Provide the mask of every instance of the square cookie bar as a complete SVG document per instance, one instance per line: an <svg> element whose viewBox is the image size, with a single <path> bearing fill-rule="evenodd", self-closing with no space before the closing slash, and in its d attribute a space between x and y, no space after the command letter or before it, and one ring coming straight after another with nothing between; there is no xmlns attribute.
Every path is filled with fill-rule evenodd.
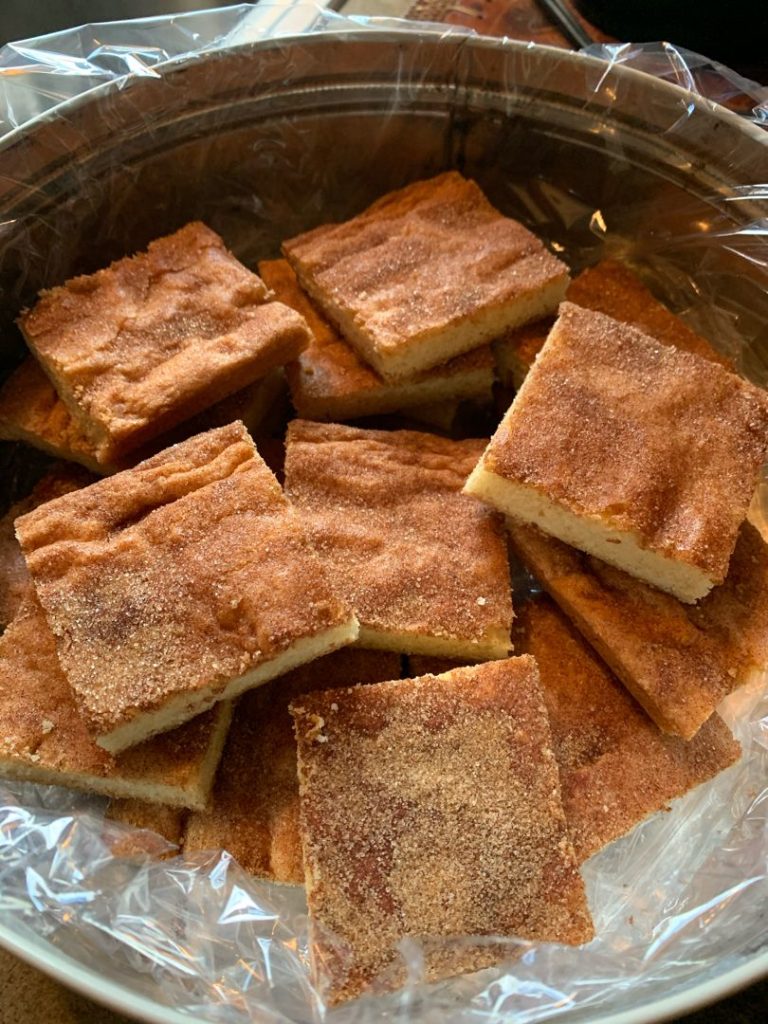
<svg viewBox="0 0 768 1024"><path fill-rule="evenodd" d="M613 260L604 260L586 269L569 283L565 298L576 305L602 313L634 326L661 342L694 353L732 369L732 363L657 299L637 275L625 265ZM519 388L538 353L544 345L554 320L549 318L510 331L494 343L494 351L501 379L506 385Z"/></svg>
<svg viewBox="0 0 768 1024"><path fill-rule="evenodd" d="M634 328L602 315L565 302L545 346L464 489L515 519L534 523L546 532L690 603L724 580L739 529L746 515L768 447L768 403L764 392L711 361L658 342Z"/></svg>
<svg viewBox="0 0 768 1024"><path fill-rule="evenodd" d="M561 803L557 769L535 661L526 656L409 680L308 694L291 704L298 744L301 811L314 978L327 1004L402 985L406 973L397 948L402 938L425 939L425 972L428 979L443 975L447 965L440 963L441 939L513 936L527 940L581 944L593 938L592 926ZM476 969L471 944L465 962L457 953L450 966L451 973Z"/></svg>
<svg viewBox="0 0 768 1024"><path fill-rule="evenodd" d="M0 774L7 777L174 806L203 809L211 788L231 716L230 702L222 703L183 726L113 756L95 743L78 711L74 696L58 661L54 639L30 583L27 595L12 622L0 637Z"/></svg>
<svg viewBox="0 0 768 1024"><path fill-rule="evenodd" d="M453 171L385 195L361 214L344 223L324 225L284 243L283 250L304 289L369 365L387 380L406 378L492 341L507 329L554 312L568 284L567 268L526 228L496 211L476 184Z"/></svg>
<svg viewBox="0 0 768 1024"><path fill-rule="evenodd" d="M312 337L307 347L286 370L293 405L300 416L307 419L339 421L424 407L428 403L440 403L440 409L450 402L471 398L490 399L494 376L494 357L488 345L459 356L445 364L401 381L388 382L360 359L353 348L344 341L336 330L314 307L299 284L289 263L285 259L260 262L258 271L278 300L293 308L304 317L310 328Z"/></svg>
<svg viewBox="0 0 768 1024"><path fill-rule="evenodd" d="M460 493L464 481L483 450L483 441L455 441L413 431L378 431L296 420L288 428L285 479L286 493L300 511L311 540L344 599L354 608L360 621L359 645L408 653L422 653L477 660L504 657L509 653L512 606L503 523L479 501Z"/></svg>
<svg viewBox="0 0 768 1024"><path fill-rule="evenodd" d="M272 299L262 280L242 266L226 248L221 238L201 223L193 222L174 234L154 241L144 253L117 261L109 267L42 293L36 305L18 319L22 332L78 426L95 442L98 462L114 460L286 362L295 359L310 338L307 325L295 311Z"/></svg>
<svg viewBox="0 0 768 1024"><path fill-rule="evenodd" d="M358 623L347 605L336 597L300 522L242 425L237 423L196 436L128 470L37 508L16 522L16 530L42 604L57 641L58 655L88 729L102 746L114 753L184 722L212 705L356 639Z"/></svg>
<svg viewBox="0 0 768 1024"><path fill-rule="evenodd" d="M597 656L548 597L540 597L525 603L517 615L514 632L516 650L536 658L549 719L554 751L559 767L563 804L573 845L580 861L587 858L678 797L724 770L739 759L741 749L720 717L713 714L691 742L663 734Z"/></svg>
<svg viewBox="0 0 768 1024"><path fill-rule="evenodd" d="M750 672L768 665L768 547L756 528L747 521L742 525L725 582L712 590L698 605L688 605L591 556L587 556L532 527L510 522L509 533L516 553L662 731L690 740L710 717L722 699L745 681Z"/></svg>
<svg viewBox="0 0 768 1024"><path fill-rule="evenodd" d="M78 463L100 475L117 471L124 467L101 456L98 443L89 436L72 416L39 364L30 356L11 375L0 389L0 439L21 441L59 458ZM279 368L253 383L216 403L140 449L132 451L124 460L126 464L131 464L186 437L240 419L251 432L258 429L284 389L284 378Z"/></svg>
<svg viewBox="0 0 768 1024"><path fill-rule="evenodd" d="M400 678L400 657L394 653L345 648L305 665L240 698L207 808L188 817L184 842L185 852L225 849L252 875L276 882L303 885L304 877L299 821L299 791L296 740L288 707L291 701L310 692L331 687L381 682Z"/></svg>

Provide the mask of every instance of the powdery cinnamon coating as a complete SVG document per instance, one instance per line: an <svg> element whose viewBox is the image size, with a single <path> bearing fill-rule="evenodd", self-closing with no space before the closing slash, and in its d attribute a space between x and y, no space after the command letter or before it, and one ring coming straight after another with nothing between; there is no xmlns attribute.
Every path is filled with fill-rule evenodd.
<svg viewBox="0 0 768 1024"><path fill-rule="evenodd" d="M131 792L143 798L162 788L163 798L178 805L201 806L206 795L205 767L210 767L211 747L228 717L228 708L218 707L175 730L141 744L114 757L94 742L80 715L69 684L59 665L55 641L31 585L21 607L0 639L0 772L7 776L110 794Z"/></svg>
<svg viewBox="0 0 768 1024"><path fill-rule="evenodd" d="M500 381L508 387L519 389L537 355L544 345L556 318L550 316L510 330L494 342L493 347ZM569 298L570 285L566 292L566 298Z"/></svg>
<svg viewBox="0 0 768 1024"><path fill-rule="evenodd" d="M110 820L129 827L129 831L116 835L110 834L108 838L111 850L115 856L129 857L147 855L161 859L165 859L175 854L182 843L186 814L183 809L155 804L132 798L111 800L105 816Z"/></svg>
<svg viewBox="0 0 768 1024"><path fill-rule="evenodd" d="M257 453L242 424L231 424L176 445L133 468L52 502L17 520L16 529L35 585L58 644L58 654L87 725L97 739L180 700L180 717L165 728L177 725L223 696L228 683L289 649L293 644L351 620L349 609L336 598L299 522L275 479ZM202 708L195 694L206 692Z"/></svg>
<svg viewBox="0 0 768 1024"><path fill-rule="evenodd" d="M570 282L566 292L566 299L574 304L609 316L638 328L658 341L698 355L733 370L733 363L659 301L636 274L623 264L613 260L603 260L594 266L586 269ZM497 352L502 349L502 359L510 364L518 387L543 345L554 322L552 317L512 330L497 343Z"/></svg>
<svg viewBox="0 0 768 1024"><path fill-rule="evenodd" d="M295 311L273 300L263 282L230 254L219 236L198 221L152 243L146 252L122 259L91 275L75 278L42 294L36 305L19 318L20 329L79 427L95 442L99 462L114 460L297 356L309 339L308 327Z"/></svg>
<svg viewBox="0 0 768 1024"><path fill-rule="evenodd" d="M299 284L293 270L287 260L261 261L258 271L278 300L293 308L305 318L312 336L306 349L286 369L292 402L299 415L309 419L340 420L394 412L410 405L434 401L490 396L494 375L494 360L490 347L486 346L456 357L443 365L417 374L403 382L388 382L359 358L355 351L317 310Z"/></svg>
<svg viewBox="0 0 768 1024"><path fill-rule="evenodd" d="M313 691L336 686L367 684L400 678L400 657L394 654L345 648L292 671L240 699L207 809L189 816L184 841L185 852L226 849L246 871L256 876L281 883L304 885L304 873L299 822L299 792L296 743L288 707L291 701Z"/></svg>
<svg viewBox="0 0 768 1024"><path fill-rule="evenodd" d="M78 463L101 475L127 467L161 449L197 433L241 419L250 431L258 428L283 386L279 370L275 370L196 415L119 462L101 458L97 444L79 426L39 365L33 358L27 358L9 378L0 390L0 439L22 441L58 457Z"/></svg>
<svg viewBox="0 0 768 1024"><path fill-rule="evenodd" d="M591 940L593 931L560 800L558 776L535 661L527 656L456 670L441 675L306 695L291 704L298 744L301 811L314 976L327 1004L404 983L396 945L403 937L429 937L433 948L426 950L427 977L440 975L439 938L502 936L577 944ZM468 964L457 954L450 971L475 970L474 947Z"/></svg>
<svg viewBox="0 0 768 1024"><path fill-rule="evenodd" d="M41 478L28 496L12 505L0 521L0 629L12 621L32 585L24 558L15 535L14 523L17 518L41 504L90 483L92 479L89 474L75 468L62 465L54 467Z"/></svg>
<svg viewBox="0 0 768 1024"><path fill-rule="evenodd" d="M398 651L408 652L428 637L452 648L441 652L459 657L477 652L478 660L508 654L512 607L503 523L478 500L461 494L461 486L483 450L483 441L453 441L429 434L407 431L377 431L297 420L288 425L285 492L301 512L309 536L344 599L352 605L361 624L361 645L378 646L389 636Z"/></svg>
<svg viewBox="0 0 768 1024"><path fill-rule="evenodd" d="M552 734L553 747L559 767L563 804L573 845L581 862L675 799L738 761L741 751L724 722L714 714L690 742L662 734L549 599L542 597L527 602L520 610L514 629L516 649L533 656L537 661Z"/></svg>
<svg viewBox="0 0 768 1024"><path fill-rule="evenodd" d="M522 388L482 457L485 469L505 479L535 489L573 513L636 536L640 545L664 556L694 566L716 583L724 580L738 530L747 512L768 447L768 403L762 391L712 362L659 343L635 329L603 315L564 302L556 324Z"/></svg>
<svg viewBox="0 0 768 1024"><path fill-rule="evenodd" d="M582 272L570 285L567 294L568 300L580 306L599 312L636 327L658 341L699 356L733 371L733 363L716 349L708 340L699 335L682 320L659 301L637 275L621 263L611 260L605 260Z"/></svg>
<svg viewBox="0 0 768 1024"><path fill-rule="evenodd" d="M366 339L366 352L348 330L344 337L362 352L367 361L389 377L384 367L401 352L421 346L459 323L478 325L474 340L464 346L463 352L489 342L506 327L549 313L565 291L568 269L526 228L496 211L475 183L452 171L385 195L361 214L344 223L325 225L285 242L282 248L304 287L327 315L337 322L341 313ZM505 322L494 332L483 335L478 323L487 313L506 311L518 304L527 311ZM423 360L420 369L439 364L457 353L441 356L439 346L428 362ZM540 303L536 295L552 288L552 298ZM393 378L405 375L392 371Z"/></svg>
<svg viewBox="0 0 768 1024"><path fill-rule="evenodd" d="M697 733L724 697L743 682L749 671L768 663L768 547L754 526L743 523L725 582L713 590L697 605L688 605L591 556L585 555L532 527L509 522L509 532L515 551L544 587L605 660L662 731L690 739Z"/></svg>

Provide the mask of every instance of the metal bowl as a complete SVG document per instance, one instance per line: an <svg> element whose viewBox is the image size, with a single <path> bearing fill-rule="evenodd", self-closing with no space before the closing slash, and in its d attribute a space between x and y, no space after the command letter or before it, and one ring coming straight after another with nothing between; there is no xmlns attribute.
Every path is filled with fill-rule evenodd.
<svg viewBox="0 0 768 1024"><path fill-rule="evenodd" d="M24 349L12 320L40 288L96 268L197 217L219 231L247 264L277 253L280 240L330 218L344 218L390 188L453 166L476 178L499 208L537 228L577 269L606 250L632 260L676 308L696 302L700 327L734 352L750 377L768 380L768 265L763 242L747 227L768 216L758 185L766 176L768 149L762 130L691 93L630 69L556 49L435 31L354 29L265 41L162 65L155 76L107 84L40 117L0 141L0 374L12 368ZM618 1004L600 1018L620 1022L657 1020L695 1008L768 972L768 949L748 949L729 959L728 970L691 978L675 991L625 989ZM157 1022L186 1019L86 969L29 932L1 928L0 941L43 969L113 1006ZM9 500L30 453L9 444L0 452Z"/></svg>

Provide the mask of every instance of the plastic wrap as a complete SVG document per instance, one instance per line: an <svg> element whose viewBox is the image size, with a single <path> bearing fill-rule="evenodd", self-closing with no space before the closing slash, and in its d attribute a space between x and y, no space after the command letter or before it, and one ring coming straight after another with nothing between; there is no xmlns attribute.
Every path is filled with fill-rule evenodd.
<svg viewBox="0 0 768 1024"><path fill-rule="evenodd" d="M168 62L193 63L274 34L371 32L366 18L350 22L310 6L262 5L78 30L6 48L0 55L0 118L11 131L0 195L5 211L0 237L6 264L2 361L5 370L17 359L18 340L6 323L38 288L124 252L192 216L204 216L248 262L274 253L280 238L325 219L352 213L384 189L453 163L477 175L501 208L533 225L577 269L607 252L630 260L691 324L729 350L755 380L768 380L766 196L753 134L729 185L689 155L702 109L719 116L701 89L720 100L747 95L754 125L765 121L765 90L667 45L600 47L597 61L550 54L551 67L585 94L578 110L596 113L595 145L579 144L583 160L561 158L575 142L565 101L551 102L543 88L523 100L529 76L541 75L536 52L498 40L492 52L509 50L507 97L485 114L486 95L501 85L482 79L489 47L472 54L456 31L426 33L424 46L399 46L394 87L369 103L366 144L342 144L330 118L326 137L295 111L258 129L258 142L243 142L228 113L216 115L220 126L171 161L159 117L134 86L140 77L162 85ZM418 942L402 944L413 980L402 993L357 1001L326 1016L353 1024L399 1019L466 1024L504 1020L537 1021L558 1014L575 1021L653 1003L744 966L768 962L765 929L768 896L768 689L763 675L727 700L721 710L744 746L742 761L592 858L583 869L599 938L583 950L509 942L511 962L495 969L431 986L420 985ZM224 853L156 860L115 856L124 827L103 819L103 802L61 790L0 782L0 925L7 935L36 934L54 964L59 954L94 971L113 1000L129 990L153 1000L159 1021L165 1008L201 1021L315 1021L326 1017L308 981L306 908L301 890L256 882ZM105 163L78 149L88 109L75 99L88 90L101 97L91 139L122 130L126 97L138 123L154 141L133 165L126 143L124 175L101 185ZM57 137L73 129L72 167L63 172L15 149L28 141L23 123L33 116ZM317 54L294 38L273 50L283 82L311 74ZM29 452L8 445L1 455L5 502L26 485ZM671 94L655 92L624 67L647 70L694 91ZM664 144L664 174L631 164L634 152L653 153ZM637 144L631 131L646 98L654 131ZM413 101L430 89L448 115L437 118ZM382 36L419 37L420 26L382 23ZM371 75L393 74L390 50ZM252 64L254 77L267 76L269 55ZM146 206L123 199L140 188ZM529 132L539 148L519 145Z"/></svg>

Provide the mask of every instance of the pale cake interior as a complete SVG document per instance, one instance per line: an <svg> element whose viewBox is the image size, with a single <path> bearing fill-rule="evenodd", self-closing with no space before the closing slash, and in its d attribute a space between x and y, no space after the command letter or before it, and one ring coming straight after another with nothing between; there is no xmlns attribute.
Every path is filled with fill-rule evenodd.
<svg viewBox="0 0 768 1024"><path fill-rule="evenodd" d="M478 661L507 658L511 647L508 629L498 626L488 628L481 640L464 640L458 637L444 637L415 632L400 632L393 630L387 630L361 625L356 644L360 648L430 656Z"/></svg>
<svg viewBox="0 0 768 1024"><path fill-rule="evenodd" d="M59 646L59 657L88 729L114 753L194 716L218 700L224 700L301 662L355 639L358 625L350 606L338 599L297 515L240 422L198 435L124 472L42 506L16 521L16 530L43 607Z"/></svg>
<svg viewBox="0 0 768 1024"><path fill-rule="evenodd" d="M499 530L502 521L484 505L460 493L464 480L483 448L482 440L453 441L432 434L410 431L382 431L296 420L290 424L287 436L286 493L299 511L310 540L342 596L353 607L360 622L359 646L410 653L429 653L481 659L506 657L510 650L509 631L513 617L505 537Z"/></svg>
<svg viewBox="0 0 768 1024"><path fill-rule="evenodd" d="M596 312L565 302L545 345L466 486L466 491L482 498L512 518L525 521L691 604L724 579L740 525L746 514L768 447L768 403L763 392L710 359L661 343L633 327Z"/></svg>
<svg viewBox="0 0 768 1024"><path fill-rule="evenodd" d="M347 622L310 637L297 640L290 648L271 660L263 663L247 673L232 680L222 689L211 686L203 687L189 693L180 694L166 702L158 711L137 715L124 725L97 737L98 745L115 754L131 747L147 738L174 728L220 701L230 701L245 692L297 667L353 642L357 637L359 628L357 619L352 615Z"/></svg>
<svg viewBox="0 0 768 1024"><path fill-rule="evenodd" d="M232 707L227 701L174 731L143 743L114 758L94 742L78 712L73 695L57 659L55 643L31 584L13 621L0 638L0 771L7 777L44 784L65 786L114 797L125 797L179 807L198 808L205 806L231 717Z"/></svg>
<svg viewBox="0 0 768 1024"><path fill-rule="evenodd" d="M366 361L384 378L395 381L405 379L425 370L448 361L481 346L489 344L507 330L543 317L553 311L564 297L568 281L567 275L546 284L536 291L524 294L499 306L486 308L473 313L471 320L459 322L412 336L412 344L385 349L373 342L355 313L334 302L332 293L322 294L298 267L297 274L307 291L318 301L322 303L329 316L338 324L342 334L356 347Z"/></svg>
<svg viewBox="0 0 768 1024"><path fill-rule="evenodd" d="M342 224L325 225L285 242L282 248L303 287L366 362L388 381L407 378L490 342L510 328L553 312L565 293L569 278L566 267L532 233L494 208L475 182L449 171L429 180L417 182L384 196L358 216Z"/></svg>
<svg viewBox="0 0 768 1024"><path fill-rule="evenodd" d="M666 557L641 545L637 535L612 528L608 522L593 517L579 516L549 498L538 489L505 478L490 471L480 462L467 480L466 490L516 520L533 524L568 544L626 571L637 578L645 580L689 603L697 601L708 593L716 581L691 564Z"/></svg>
<svg viewBox="0 0 768 1024"><path fill-rule="evenodd" d="M490 398L494 374L493 356L489 348L479 349L407 380L389 383L365 363L319 311L302 289L290 264L284 259L260 261L259 272L278 300L295 309L308 323L312 336L308 346L286 369L293 404L299 415L308 419L336 421L397 412L402 409L420 408L427 403L439 403L468 398Z"/></svg>

